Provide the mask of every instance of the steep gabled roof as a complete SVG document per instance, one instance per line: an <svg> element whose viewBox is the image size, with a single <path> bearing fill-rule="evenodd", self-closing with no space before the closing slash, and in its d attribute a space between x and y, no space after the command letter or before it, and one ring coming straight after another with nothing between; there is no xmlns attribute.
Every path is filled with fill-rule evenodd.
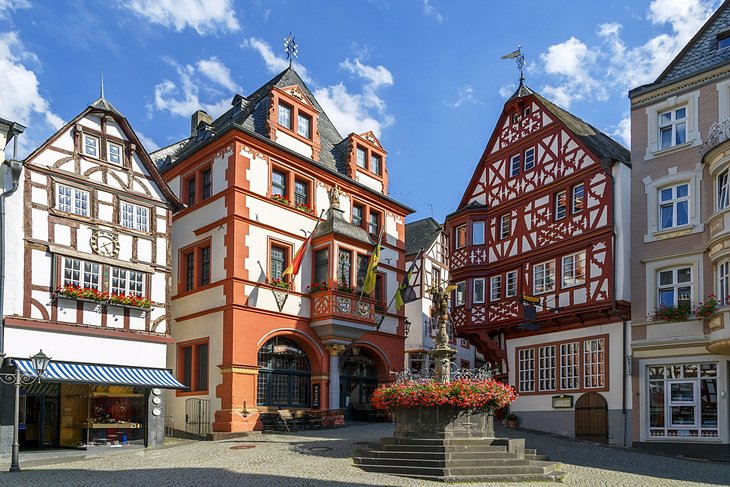
<svg viewBox="0 0 730 487"><path fill-rule="evenodd" d="M407 223L405 227L405 236L406 256L414 255L421 249L428 251L434 243L443 230L443 226L430 217L413 222Z"/></svg>

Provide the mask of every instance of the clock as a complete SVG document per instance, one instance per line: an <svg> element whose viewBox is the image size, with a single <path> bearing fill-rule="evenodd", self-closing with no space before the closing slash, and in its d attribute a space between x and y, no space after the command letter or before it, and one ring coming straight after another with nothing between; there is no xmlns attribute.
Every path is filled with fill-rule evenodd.
<svg viewBox="0 0 730 487"><path fill-rule="evenodd" d="M119 245L118 236L110 232L97 230L92 234L91 241L91 248L98 255L106 257L116 257L119 252Z"/></svg>

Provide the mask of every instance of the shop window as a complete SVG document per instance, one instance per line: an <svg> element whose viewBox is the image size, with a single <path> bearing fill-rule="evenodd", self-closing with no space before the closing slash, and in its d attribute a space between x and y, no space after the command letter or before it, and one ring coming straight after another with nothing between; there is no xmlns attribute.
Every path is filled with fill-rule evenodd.
<svg viewBox="0 0 730 487"><path fill-rule="evenodd" d="M555 210L554 214L555 216L555 220L559 220L565 218L567 211L567 195L566 191L559 191L555 196Z"/></svg>
<svg viewBox="0 0 730 487"><path fill-rule="evenodd" d="M309 396L311 372L309 361L305 351L294 341L281 337L275 337L265 343L258 352L258 364L257 405L262 406L295 407L309 407Z"/></svg>
<svg viewBox="0 0 730 487"><path fill-rule="evenodd" d="M584 386L586 389L593 388L603 388L605 379L605 338L596 338L583 341L583 367L584 371L583 376Z"/></svg>
<svg viewBox="0 0 730 487"><path fill-rule="evenodd" d="M506 283L505 296L506 298L513 297L517 296L517 271L510 271L506 273Z"/></svg>
<svg viewBox="0 0 730 487"><path fill-rule="evenodd" d="M692 295L692 267L678 267L676 268L661 270L657 272L658 292L658 296L657 307L665 306L691 307Z"/></svg>
<svg viewBox="0 0 730 487"><path fill-rule="evenodd" d="M144 232L149 231L149 209L145 207L123 201L121 203L121 225L128 228Z"/></svg>
<svg viewBox="0 0 730 487"><path fill-rule="evenodd" d="M538 387L540 391L556 391L556 347L552 344L551 346L538 347Z"/></svg>
<svg viewBox="0 0 730 487"><path fill-rule="evenodd" d="M485 299L485 278L474 278L472 284L473 282L473 289L472 302L477 304L484 303Z"/></svg>
<svg viewBox="0 0 730 487"><path fill-rule="evenodd" d="M571 213L575 214L583 210L584 206L584 184L580 184L572 187L571 209Z"/></svg>
<svg viewBox="0 0 730 487"><path fill-rule="evenodd" d="M466 225L461 225L455 228L455 235L456 249L460 249L466 246L466 239L467 229Z"/></svg>
<svg viewBox="0 0 730 487"><path fill-rule="evenodd" d="M363 226L363 220L364 210L363 206L354 203L352 211L352 224L358 226Z"/></svg>
<svg viewBox="0 0 730 487"><path fill-rule="evenodd" d="M427 370L427 363L428 361L427 354L423 353L417 353L411 352L408 353L409 361L409 368L413 374L418 374Z"/></svg>
<svg viewBox="0 0 730 487"><path fill-rule="evenodd" d="M180 381L189 387L190 391L185 392L207 393L208 389L209 357L209 349L207 341L202 343L184 344L178 345L179 369L181 373L179 377Z"/></svg>
<svg viewBox="0 0 730 487"><path fill-rule="evenodd" d="M533 291L535 294L539 294L547 292L554 291L555 287L555 261L548 261L533 266Z"/></svg>
<svg viewBox="0 0 730 487"><path fill-rule="evenodd" d="M497 301L501 299L501 293L502 279L500 275L490 277L490 301Z"/></svg>
<svg viewBox="0 0 730 487"><path fill-rule="evenodd" d="M67 213L71 213L82 216L89 216L90 200L90 195L88 191L84 191L73 187L61 184L56 184L56 191L57 195L56 199L57 209Z"/></svg>
<svg viewBox="0 0 730 487"><path fill-rule="evenodd" d="M571 390L580 388L580 361L579 342L569 342L560 344L560 388L563 390Z"/></svg>
<svg viewBox="0 0 730 487"><path fill-rule="evenodd" d="M586 254L585 250L577 253L562 257L562 287L568 287L585 284L586 274L585 264Z"/></svg>
<svg viewBox="0 0 730 487"><path fill-rule="evenodd" d="M280 102L278 106L278 122L281 126L291 130L292 128L292 107L286 104Z"/></svg>
<svg viewBox="0 0 730 487"><path fill-rule="evenodd" d="M483 245L484 243L485 232L484 225L484 221L473 221L472 224L472 245Z"/></svg>
<svg viewBox="0 0 730 487"><path fill-rule="evenodd" d="M533 392L535 389L534 348L528 348L518 350L518 384L519 392Z"/></svg>

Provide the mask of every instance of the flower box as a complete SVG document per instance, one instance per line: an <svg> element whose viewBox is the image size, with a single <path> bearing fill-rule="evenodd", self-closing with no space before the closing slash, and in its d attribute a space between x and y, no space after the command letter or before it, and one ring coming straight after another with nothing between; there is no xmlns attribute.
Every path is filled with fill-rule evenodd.
<svg viewBox="0 0 730 487"><path fill-rule="evenodd" d="M693 314L699 318L708 319L714 314L718 307L718 302L714 294L710 294L705 302L701 302L696 305L693 309Z"/></svg>
<svg viewBox="0 0 730 487"><path fill-rule="evenodd" d="M656 321L679 322L686 321L692 313L692 308L688 305L661 305L652 312L649 316L650 321Z"/></svg>
<svg viewBox="0 0 730 487"><path fill-rule="evenodd" d="M144 298L140 298L135 296L117 295L113 295L109 297L107 302L109 305L133 308L141 308L148 309L151 307L151 303L148 299Z"/></svg>
<svg viewBox="0 0 730 487"><path fill-rule="evenodd" d="M290 283L286 281L279 278L271 280L269 284L274 287L287 290L290 288Z"/></svg>
<svg viewBox="0 0 730 487"><path fill-rule="evenodd" d="M288 205L286 206L291 205L287 197L281 196L277 194L272 194L270 198L271 199L281 204Z"/></svg>
<svg viewBox="0 0 730 487"><path fill-rule="evenodd" d="M295 208L298 210L308 214L314 214L314 211L309 205L305 204L295 204Z"/></svg>
<svg viewBox="0 0 730 487"><path fill-rule="evenodd" d="M310 294L313 294L321 292L328 290L328 287L326 282L321 282L323 283L312 283L309 287L308 285L308 290Z"/></svg>

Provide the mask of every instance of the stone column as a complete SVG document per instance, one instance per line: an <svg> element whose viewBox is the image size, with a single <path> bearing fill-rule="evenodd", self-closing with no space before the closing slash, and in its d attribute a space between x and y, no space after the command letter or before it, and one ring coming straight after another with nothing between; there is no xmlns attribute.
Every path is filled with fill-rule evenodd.
<svg viewBox="0 0 730 487"><path fill-rule="evenodd" d="M339 409L340 393L339 355L346 349L345 345L339 344L328 344L326 347L330 355L330 359L329 378L330 382L329 389L329 409Z"/></svg>

